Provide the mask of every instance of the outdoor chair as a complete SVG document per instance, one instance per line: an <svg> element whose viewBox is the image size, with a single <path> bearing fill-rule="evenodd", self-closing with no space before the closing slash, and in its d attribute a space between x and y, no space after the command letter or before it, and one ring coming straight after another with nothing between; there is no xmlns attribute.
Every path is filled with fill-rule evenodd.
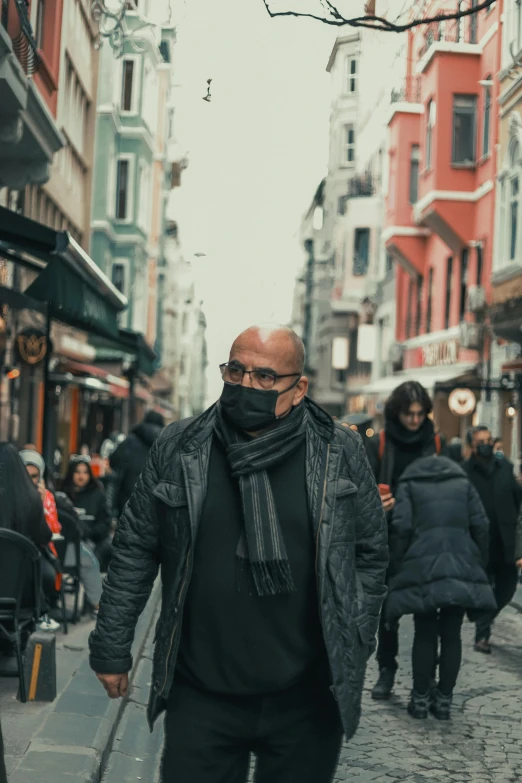
<svg viewBox="0 0 522 783"><path fill-rule="evenodd" d="M40 617L41 583L41 555L38 549L29 539L18 533L5 529L0 529L0 635L10 643L15 645L19 683L20 699L24 704L27 700L27 691L24 674L22 642L22 633L33 631Z"/></svg>
<svg viewBox="0 0 522 783"><path fill-rule="evenodd" d="M64 540L53 541L60 560L62 569L62 586L61 591L63 595L63 605L65 608L65 596L70 595L74 596L74 606L72 614L69 621L75 623L79 620L80 572L80 551L81 535L77 519L65 509L58 509L58 519L62 529L61 532ZM70 543L74 550L74 564L70 565L66 565L65 561L67 549ZM64 630L67 632L65 625Z"/></svg>

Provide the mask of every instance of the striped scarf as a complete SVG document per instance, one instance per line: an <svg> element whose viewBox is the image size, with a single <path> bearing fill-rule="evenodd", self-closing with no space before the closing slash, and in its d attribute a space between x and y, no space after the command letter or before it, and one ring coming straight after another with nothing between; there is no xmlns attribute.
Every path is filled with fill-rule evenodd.
<svg viewBox="0 0 522 783"><path fill-rule="evenodd" d="M281 420L277 426L258 437L250 438L237 430L223 416L218 404L216 412L215 433L225 447L233 478L238 478L239 482L244 522L244 529L240 537L236 553L240 566L248 561L258 595L263 596L294 592L295 588L274 500L267 469L282 461L296 451L305 439L308 414L305 405L301 404L295 408L289 416Z"/></svg>

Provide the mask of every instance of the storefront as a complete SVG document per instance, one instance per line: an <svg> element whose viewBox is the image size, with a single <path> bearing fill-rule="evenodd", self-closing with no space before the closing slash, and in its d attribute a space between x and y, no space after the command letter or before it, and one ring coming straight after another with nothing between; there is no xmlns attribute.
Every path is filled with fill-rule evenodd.
<svg viewBox="0 0 522 783"><path fill-rule="evenodd" d="M81 387L81 383L56 384L52 378L64 357L64 345L52 346L55 335L63 334L59 325L66 325L82 335L98 335L119 345L118 315L125 309L127 301L78 244L65 232L57 232L6 209L0 208L0 255L9 268L18 272L10 275L14 287L0 286L0 307L11 334L2 357L1 419L2 435L18 443L35 442L43 451L48 462L52 463L58 438L65 439L68 450L73 445L75 420L80 401L72 389ZM69 425L66 433L60 420L61 413ZM84 376L84 384L91 382L97 378ZM68 339L79 343L73 332ZM103 390L111 393L111 384L106 385ZM66 386L67 394L61 399L62 390Z"/></svg>
<svg viewBox="0 0 522 783"><path fill-rule="evenodd" d="M468 428L473 424L477 405L480 399L483 384L478 375L478 353L476 349L463 348L459 339L459 330L447 330L438 337L434 333L406 341L402 346L402 370L393 375L384 377L364 387L363 391L370 400L368 408L378 423L382 424L384 405L393 390L399 385L407 381L417 381L423 385L432 397L434 406L434 419L439 429L449 438L457 436L463 438ZM472 392L475 403L470 410L463 408L459 409L457 396L450 397L454 391L466 389ZM468 406L470 398L468 394Z"/></svg>

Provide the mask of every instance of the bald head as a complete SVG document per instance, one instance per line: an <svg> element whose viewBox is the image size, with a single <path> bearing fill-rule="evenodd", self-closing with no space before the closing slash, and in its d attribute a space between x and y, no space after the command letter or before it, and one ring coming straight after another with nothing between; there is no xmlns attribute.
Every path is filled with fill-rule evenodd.
<svg viewBox="0 0 522 783"><path fill-rule="evenodd" d="M252 351L271 357L281 365L281 371L304 373L305 355L304 344L298 335L288 327L280 325L256 325L248 328L239 335L234 342L230 353L231 359L238 350Z"/></svg>

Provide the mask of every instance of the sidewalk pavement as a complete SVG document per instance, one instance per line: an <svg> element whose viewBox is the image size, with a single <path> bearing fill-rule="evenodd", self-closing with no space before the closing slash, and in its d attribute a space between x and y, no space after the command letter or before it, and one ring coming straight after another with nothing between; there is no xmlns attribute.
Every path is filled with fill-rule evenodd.
<svg viewBox="0 0 522 783"><path fill-rule="evenodd" d="M16 700L18 679L0 678L0 707L9 783L54 783L64 780L92 783L99 781L101 769L112 743L115 731L128 700L110 700L89 667L87 641L94 624L89 622L70 627L69 635L59 634L57 638L57 697L53 703L21 703ZM152 628L157 614L161 591L158 582L138 623L133 648L133 658L138 661L147 641L152 635ZM131 675L131 683L135 682L140 670L138 666Z"/></svg>

